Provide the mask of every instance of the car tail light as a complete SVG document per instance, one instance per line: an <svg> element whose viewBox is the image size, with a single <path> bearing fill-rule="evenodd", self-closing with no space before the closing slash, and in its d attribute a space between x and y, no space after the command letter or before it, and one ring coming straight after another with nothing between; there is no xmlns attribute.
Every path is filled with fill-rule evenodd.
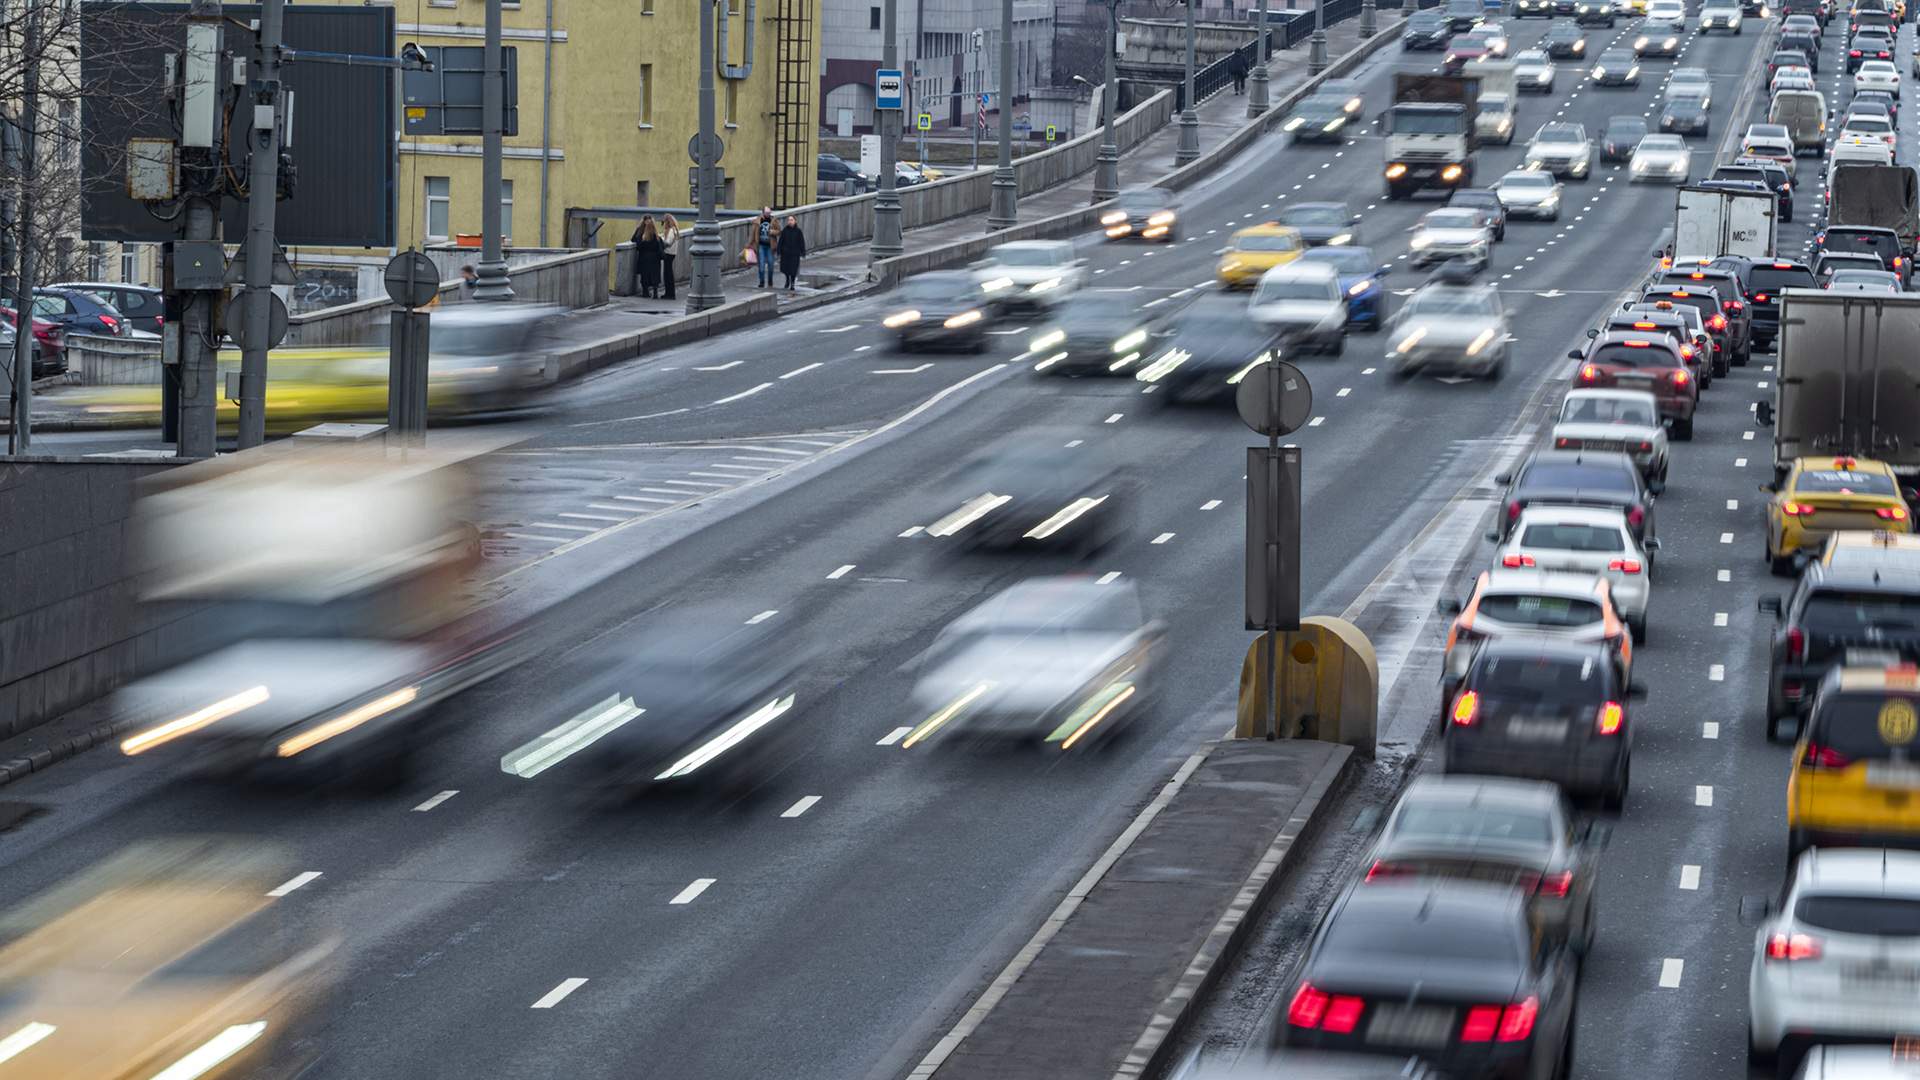
<svg viewBox="0 0 1920 1080"><path fill-rule="evenodd" d="M1781 509L1783 514L1787 516L1809 516L1816 512L1816 508L1811 505L1788 502L1782 505Z"/></svg>
<svg viewBox="0 0 1920 1080"><path fill-rule="evenodd" d="M1597 711L1596 730L1599 735L1615 735L1619 733L1624 723L1624 710L1620 702L1605 702ZM1554 895L1565 895L1564 885L1560 892Z"/></svg>
<svg viewBox="0 0 1920 1080"><path fill-rule="evenodd" d="M1642 452L1650 452L1653 448L1653 443L1650 441L1643 441L1638 444L1637 449Z"/></svg>
<svg viewBox="0 0 1920 1080"><path fill-rule="evenodd" d="M1631 527L1638 528L1642 525L1645 519L1645 515L1644 508L1637 505L1629 509L1625 519Z"/></svg>
<svg viewBox="0 0 1920 1080"><path fill-rule="evenodd" d="M1578 449L1575 445L1577 440L1567 437L1556 437L1554 445L1556 449Z"/></svg>
<svg viewBox="0 0 1920 1080"><path fill-rule="evenodd" d="M1521 1002L1504 1006L1498 1005L1474 1006L1469 1009L1460 1034L1461 1042L1521 1042L1530 1038L1538 1012L1538 998L1530 997Z"/></svg>
<svg viewBox="0 0 1920 1080"><path fill-rule="evenodd" d="M1503 567L1510 568L1530 568L1536 566L1536 560L1531 555L1517 554L1510 554L1503 557L1502 562Z"/></svg>
<svg viewBox="0 0 1920 1080"><path fill-rule="evenodd" d="M1340 1034L1350 1033L1357 1027L1365 1006L1364 998L1347 995L1330 995L1304 982L1291 1001L1288 1012L1289 1025L1310 1029L1318 1029Z"/></svg>
<svg viewBox="0 0 1920 1080"><path fill-rule="evenodd" d="M1821 954L1821 939L1809 935L1798 933L1774 933L1769 937L1766 949L1766 958L1770 961L1791 961L1818 959Z"/></svg>
<svg viewBox="0 0 1920 1080"><path fill-rule="evenodd" d="M1861 50L1851 50L1849 56L1857 58L1862 56Z"/></svg>
<svg viewBox="0 0 1920 1080"><path fill-rule="evenodd" d="M1642 564L1639 560L1629 559L1614 559L1609 564L1609 570L1630 574L1639 574L1642 570Z"/></svg>
<svg viewBox="0 0 1920 1080"><path fill-rule="evenodd" d="M1406 876L1413 872L1409 869L1377 859L1370 867L1365 876L1365 881L1369 883Z"/></svg>
<svg viewBox="0 0 1920 1080"><path fill-rule="evenodd" d="M1809 742L1801 763L1804 767L1816 769L1844 769L1851 764L1852 759L1831 747Z"/></svg>
<svg viewBox="0 0 1920 1080"><path fill-rule="evenodd" d="M1537 895L1559 898L1563 898L1569 895L1573 879L1572 871L1563 871L1544 875L1539 880L1534 890Z"/></svg>
<svg viewBox="0 0 1920 1080"><path fill-rule="evenodd" d="M1498 1031L1502 1007L1498 1006L1476 1006L1469 1009L1459 1037L1462 1042L1490 1042Z"/></svg>
<svg viewBox="0 0 1920 1080"><path fill-rule="evenodd" d="M1686 386L1690 379L1689 373L1684 370L1676 370L1671 373L1671 381L1676 386Z"/></svg>
<svg viewBox="0 0 1920 1080"><path fill-rule="evenodd" d="M1805 632L1796 625L1788 628L1785 635L1788 658L1792 660L1800 660L1805 658L1807 650Z"/></svg>
<svg viewBox="0 0 1920 1080"><path fill-rule="evenodd" d="M1452 713L1452 722L1460 727L1472 726L1478 720L1478 696L1476 691L1469 690L1463 693L1456 699Z"/></svg>
<svg viewBox="0 0 1920 1080"><path fill-rule="evenodd" d="M1651 343L1646 341L1638 340L1630 340L1623 343L1626 347L1635 348L1647 348L1651 347Z"/></svg>
<svg viewBox="0 0 1920 1080"><path fill-rule="evenodd" d="M1750 297L1757 303L1767 303L1769 298L1767 294L1763 292L1761 293L1754 294Z"/></svg>
<svg viewBox="0 0 1920 1080"><path fill-rule="evenodd" d="M1680 347L1680 355L1683 360L1689 360L1693 358L1694 354L1693 348L1689 345L1684 345Z"/></svg>
<svg viewBox="0 0 1920 1080"><path fill-rule="evenodd" d="M1877 517L1887 520L1905 520L1908 516L1907 510L1903 507L1882 507L1875 510Z"/></svg>
<svg viewBox="0 0 1920 1080"><path fill-rule="evenodd" d="M1726 328L1727 324L1727 320L1723 314L1716 313L1709 321L1708 325L1714 330L1722 330Z"/></svg>
<svg viewBox="0 0 1920 1080"><path fill-rule="evenodd" d="M1850 471L1856 468L1858 460L1850 457L1835 457L1833 464L1835 469L1845 471Z"/></svg>
<svg viewBox="0 0 1920 1080"><path fill-rule="evenodd" d="M1734 312L1738 312L1744 309L1744 305L1740 301L1734 300L1730 300L1723 303L1723 310Z"/></svg>
<svg viewBox="0 0 1920 1080"><path fill-rule="evenodd" d="M101 322L110 333L118 333L119 327L118 320L110 316L100 314L99 318Z"/></svg>
<svg viewBox="0 0 1920 1080"><path fill-rule="evenodd" d="M1581 381L1593 381L1597 380L1599 373L1598 368L1592 364L1587 364L1582 367L1580 374Z"/></svg>
<svg viewBox="0 0 1920 1080"><path fill-rule="evenodd" d="M1521 513L1522 509L1522 504L1517 500L1513 500L1508 503L1507 510L1507 516L1509 521L1517 520Z"/></svg>

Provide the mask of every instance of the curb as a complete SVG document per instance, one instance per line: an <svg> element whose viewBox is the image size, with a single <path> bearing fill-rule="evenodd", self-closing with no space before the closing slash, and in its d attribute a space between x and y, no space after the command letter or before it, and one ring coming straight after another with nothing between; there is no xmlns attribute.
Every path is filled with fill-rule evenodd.
<svg viewBox="0 0 1920 1080"><path fill-rule="evenodd" d="M0 762L0 787L18 780L109 741L135 725L132 720L105 721L73 735L27 754Z"/></svg>

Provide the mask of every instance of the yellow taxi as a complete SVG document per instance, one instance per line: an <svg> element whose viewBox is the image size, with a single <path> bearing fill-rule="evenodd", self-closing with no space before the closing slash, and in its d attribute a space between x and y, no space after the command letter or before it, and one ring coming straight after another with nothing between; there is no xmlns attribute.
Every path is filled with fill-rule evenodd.
<svg viewBox="0 0 1920 1080"><path fill-rule="evenodd" d="M1815 549L1838 530L1878 530L1903 533L1912 531L1911 513L1896 476L1887 464L1859 457L1823 457L1796 458L1780 485L1762 485L1762 489L1774 495L1767 508L1766 555L1775 573L1789 573L1796 552Z"/></svg>
<svg viewBox="0 0 1920 1080"><path fill-rule="evenodd" d="M1851 563L1856 559L1871 560L1871 565L1888 565L1890 561L1920 567L1920 535L1892 532L1882 529L1867 530L1844 530L1829 535L1820 556L1820 564L1828 568Z"/></svg>
<svg viewBox="0 0 1920 1080"><path fill-rule="evenodd" d="M1293 262L1309 249L1306 241L1297 229L1271 222L1238 230L1231 237L1226 251L1217 267L1217 278L1226 288L1253 288L1268 269Z"/></svg>
<svg viewBox="0 0 1920 1080"><path fill-rule="evenodd" d="M1789 853L1796 855L1809 846L1920 846L1920 668L1905 664L1891 667L1840 667L1827 674L1798 740L1788 788Z"/></svg>

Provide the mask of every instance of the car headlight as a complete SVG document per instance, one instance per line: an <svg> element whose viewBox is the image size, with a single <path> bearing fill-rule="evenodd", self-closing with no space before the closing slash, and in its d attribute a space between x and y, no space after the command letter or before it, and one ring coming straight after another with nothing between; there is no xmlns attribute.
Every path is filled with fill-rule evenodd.
<svg viewBox="0 0 1920 1080"><path fill-rule="evenodd" d="M944 320L943 327L951 329L957 329L979 321L984 317L979 309L971 309L955 315Z"/></svg>
<svg viewBox="0 0 1920 1080"><path fill-rule="evenodd" d="M1636 65L1629 68L1626 74L1627 78L1636 78L1639 72L1639 67Z"/></svg>
<svg viewBox="0 0 1920 1080"><path fill-rule="evenodd" d="M1297 130L1304 125L1304 118L1296 116L1288 120L1283 127L1283 130L1290 132Z"/></svg>
<svg viewBox="0 0 1920 1080"><path fill-rule="evenodd" d="M1583 53L1585 44L1584 40L1581 40L1574 43L1571 51L1577 55Z"/></svg>
<svg viewBox="0 0 1920 1080"><path fill-rule="evenodd" d="M1240 260L1230 258L1222 261L1218 269L1220 273L1231 273L1242 268L1243 264Z"/></svg>
<svg viewBox="0 0 1920 1080"><path fill-rule="evenodd" d="M1051 330L1041 334L1030 341L1029 352L1040 353L1053 348L1063 343L1066 336L1062 330Z"/></svg>
<svg viewBox="0 0 1920 1080"><path fill-rule="evenodd" d="M897 328L915 323L921 319L922 313L917 310L910 309L890 315L883 320L883 325L887 328Z"/></svg>
<svg viewBox="0 0 1920 1080"><path fill-rule="evenodd" d="M1512 126L1511 120L1502 117L1497 127L1498 132L1504 133L1510 130Z"/></svg>
<svg viewBox="0 0 1920 1080"><path fill-rule="evenodd" d="M1326 242L1330 246L1336 246L1350 244L1353 238L1351 233L1342 233L1332 237Z"/></svg>
<svg viewBox="0 0 1920 1080"><path fill-rule="evenodd" d="M1441 173L1441 180L1448 182L1459 179L1464 174L1464 170L1462 166L1457 164L1447 165Z"/></svg>
<svg viewBox="0 0 1920 1080"><path fill-rule="evenodd" d="M1010 278L1002 277L983 280L981 286L984 291L990 293L1000 292L1012 287L1014 283Z"/></svg>
<svg viewBox="0 0 1920 1080"><path fill-rule="evenodd" d="M1385 170L1385 177L1388 179L1396 179L1406 174L1407 168L1404 164L1398 163L1392 163Z"/></svg>
<svg viewBox="0 0 1920 1080"><path fill-rule="evenodd" d="M1669 38L1664 41L1663 46L1664 49L1673 49L1677 47L1677 38Z"/></svg>
<svg viewBox="0 0 1920 1080"><path fill-rule="evenodd" d="M1337 117L1323 125L1323 132L1331 133L1340 129L1344 124L1344 117Z"/></svg>
<svg viewBox="0 0 1920 1080"><path fill-rule="evenodd" d="M1410 247L1417 250L1430 246L1432 242L1430 237L1423 233L1414 235L1410 242Z"/></svg>
<svg viewBox="0 0 1920 1080"><path fill-rule="evenodd" d="M1352 284L1347 290L1348 297L1358 297L1366 293L1371 287L1373 283L1371 279L1365 279Z"/></svg>
<svg viewBox="0 0 1920 1080"><path fill-rule="evenodd" d="M1147 334L1145 330L1137 329L1128 333L1116 341L1112 347L1112 351L1117 354L1135 350L1147 340Z"/></svg>
<svg viewBox="0 0 1920 1080"><path fill-rule="evenodd" d="M1592 72L1593 78L1598 79L1606 77L1608 71L1602 66L1596 66Z"/></svg>
<svg viewBox="0 0 1920 1080"><path fill-rule="evenodd" d="M1643 48L1648 44L1650 39L1644 36L1635 39L1634 48L1638 49Z"/></svg>
<svg viewBox="0 0 1920 1080"><path fill-rule="evenodd" d="M1163 210L1152 214L1148 219L1148 224L1154 226L1168 225L1174 222L1176 217L1175 212Z"/></svg>
<svg viewBox="0 0 1920 1080"><path fill-rule="evenodd" d="M1128 214L1124 211L1116 210L1103 214L1100 220L1101 224L1106 225L1113 225L1123 223L1128 220Z"/></svg>
<svg viewBox="0 0 1920 1080"><path fill-rule="evenodd" d="M1029 287L1029 292L1033 294L1043 293L1059 287L1064 283L1061 277L1052 277L1036 283Z"/></svg>

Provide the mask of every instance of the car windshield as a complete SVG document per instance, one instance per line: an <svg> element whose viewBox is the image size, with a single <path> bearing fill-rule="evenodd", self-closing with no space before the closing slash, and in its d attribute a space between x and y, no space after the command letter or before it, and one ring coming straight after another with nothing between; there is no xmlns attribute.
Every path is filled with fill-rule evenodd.
<svg viewBox="0 0 1920 1080"><path fill-rule="evenodd" d="M1478 841L1517 841L1543 845L1553 839L1552 820L1547 816L1537 813L1483 806L1454 804L1426 805L1411 803L1402 809L1395 820L1392 832L1396 838L1409 839L1456 841L1468 846Z"/></svg>
<svg viewBox="0 0 1920 1080"><path fill-rule="evenodd" d="M1061 311L1061 321L1083 327L1091 325L1111 325L1116 333L1120 333L1137 324L1140 317L1134 302L1119 294L1082 293Z"/></svg>
<svg viewBox="0 0 1920 1080"><path fill-rule="evenodd" d="M1293 234L1254 234L1237 237L1234 242L1236 250L1252 252L1289 252L1301 250L1301 240Z"/></svg>
<svg viewBox="0 0 1920 1080"><path fill-rule="evenodd" d="M1607 49L1600 54L1598 61L1601 65L1616 65L1627 66L1634 63L1634 57L1629 51L1621 49Z"/></svg>
<svg viewBox="0 0 1920 1080"><path fill-rule="evenodd" d="M1675 309L1691 308L1705 317L1719 313L1719 302L1715 297L1690 292L1682 295L1671 295L1660 297L1664 301L1670 301Z"/></svg>
<svg viewBox="0 0 1920 1080"><path fill-rule="evenodd" d="M1535 188L1544 190L1552 187L1555 182L1551 175L1542 172L1526 171L1509 172L1498 182L1503 189Z"/></svg>
<svg viewBox="0 0 1920 1080"><path fill-rule="evenodd" d="M1644 151L1667 152L1683 152L1687 149L1682 137L1675 135L1649 135L1640 141L1638 149Z"/></svg>
<svg viewBox="0 0 1920 1080"><path fill-rule="evenodd" d="M1564 423L1599 423L1627 426L1654 426L1656 413L1651 402L1609 397L1569 395L1563 404L1560 421Z"/></svg>
<svg viewBox="0 0 1920 1080"><path fill-rule="evenodd" d="M1414 108L1395 108L1390 113L1390 124L1392 132L1400 134L1453 134L1461 130L1461 114L1455 111Z"/></svg>
<svg viewBox="0 0 1920 1080"><path fill-rule="evenodd" d="M1838 285L1867 285L1892 288L1897 290L1899 282L1897 275L1884 271L1861 269L1839 269L1830 276L1830 283Z"/></svg>
<svg viewBox="0 0 1920 1080"><path fill-rule="evenodd" d="M1599 623L1602 619L1601 607L1596 600L1549 595L1514 594L1494 594L1481 597L1478 607L1478 613L1505 623L1557 628L1573 628Z"/></svg>
<svg viewBox="0 0 1920 1080"><path fill-rule="evenodd" d="M1350 215L1344 208L1327 206L1295 206L1282 211L1277 219L1291 225L1345 225Z"/></svg>
<svg viewBox="0 0 1920 1080"><path fill-rule="evenodd" d="M1302 260L1329 263L1342 275L1364 275L1372 273L1377 268L1374 255L1368 248L1342 247L1318 247L1305 254Z"/></svg>
<svg viewBox="0 0 1920 1080"><path fill-rule="evenodd" d="M1408 20L1408 28L1423 31L1430 31L1438 29L1445 24L1445 17L1441 14L1429 11L1421 11Z"/></svg>
<svg viewBox="0 0 1920 1080"><path fill-rule="evenodd" d="M1785 288L1815 288L1817 284L1811 271L1804 267L1776 267L1771 264L1755 265L1750 274L1748 285L1753 292L1773 296Z"/></svg>
<svg viewBox="0 0 1920 1080"><path fill-rule="evenodd" d="M1123 193L1118 197L1119 206L1129 209L1156 209L1168 205L1169 200L1164 192L1153 190L1136 190Z"/></svg>
<svg viewBox="0 0 1920 1080"><path fill-rule="evenodd" d="M1300 103L1295 110L1297 114L1310 117L1322 117L1345 112L1344 100L1336 98L1316 95Z"/></svg>
<svg viewBox="0 0 1920 1080"><path fill-rule="evenodd" d="M1515 57L1515 63L1522 65L1544 65L1551 64L1550 60L1544 52L1536 50L1528 50L1520 53Z"/></svg>
<svg viewBox="0 0 1920 1080"><path fill-rule="evenodd" d="M1494 299L1489 290L1433 288L1422 291L1411 299L1406 310L1410 315L1431 316L1439 315L1456 316L1491 316L1495 314Z"/></svg>
<svg viewBox="0 0 1920 1080"><path fill-rule="evenodd" d="M1848 759L1863 760L1886 760L1898 753L1907 757L1914 749L1911 726L1902 731L1890 724L1884 732L1880 718L1890 711L1913 715L1914 699L1888 696L1877 692L1846 692L1823 699L1816 708L1809 740Z"/></svg>
<svg viewBox="0 0 1920 1080"><path fill-rule="evenodd" d="M1721 166L1714 171L1713 180L1739 180L1760 183L1765 183L1765 173L1756 168L1747 166Z"/></svg>
<svg viewBox="0 0 1920 1080"><path fill-rule="evenodd" d="M1624 341L1600 345L1588 357L1586 362L1603 366L1632 368L1649 367L1671 367L1675 364L1672 355L1663 346L1665 342L1649 342L1642 344L1631 344Z"/></svg>
<svg viewBox="0 0 1920 1080"><path fill-rule="evenodd" d="M1791 137L1785 125L1757 124L1749 127L1748 138L1754 140L1771 140L1785 142Z"/></svg>
<svg viewBox="0 0 1920 1080"><path fill-rule="evenodd" d="M1452 920L1442 928L1424 920L1400 917L1390 919L1341 917L1333 920L1321 945L1322 952L1343 962L1373 960L1388 968L1415 958L1421 961L1442 960L1481 965L1500 965L1519 969L1525 964L1519 926L1498 925L1486 919Z"/></svg>
<svg viewBox="0 0 1920 1080"><path fill-rule="evenodd" d="M1583 141L1585 136L1583 128L1578 125L1561 123L1549 123L1541 127L1536 136L1538 141L1568 143Z"/></svg>
<svg viewBox="0 0 1920 1080"><path fill-rule="evenodd" d="M1033 268L1063 265L1070 257L1067 251L1048 247L1008 247L996 248L988 254L991 261L1000 265L1010 267Z"/></svg>
<svg viewBox="0 0 1920 1080"><path fill-rule="evenodd" d="M1876 133L1883 133L1891 130L1891 126L1885 118L1871 115L1853 114L1845 121L1845 128L1850 131L1858 131Z"/></svg>
<svg viewBox="0 0 1920 1080"><path fill-rule="evenodd" d="M1529 548L1596 553L1621 552L1626 550L1625 540L1616 526L1578 523L1541 523L1526 526L1521 538L1521 546Z"/></svg>
<svg viewBox="0 0 1920 1080"><path fill-rule="evenodd" d="M1262 281L1252 302L1258 304L1296 300L1325 301L1330 299L1330 285L1324 280L1296 280Z"/></svg>
<svg viewBox="0 0 1920 1080"><path fill-rule="evenodd" d="M1605 130L1606 139L1617 141L1625 141L1636 140L1648 133L1648 126L1644 119L1638 118L1617 118L1610 120Z"/></svg>
<svg viewBox="0 0 1920 1080"><path fill-rule="evenodd" d="M1822 246L1824 250L1865 252L1879 257L1886 266L1901 254L1899 239L1895 235L1888 233L1828 229Z"/></svg>
<svg viewBox="0 0 1920 1080"><path fill-rule="evenodd" d="M1546 461L1535 463L1527 469L1523 477L1524 486L1531 488L1549 488L1611 490L1629 494L1636 491L1633 474L1625 469L1595 463Z"/></svg>
<svg viewBox="0 0 1920 1080"><path fill-rule="evenodd" d="M1852 494L1892 496L1897 494L1897 488L1892 477L1884 473L1846 470L1824 470L1808 469L1798 474L1793 483L1794 491L1802 493Z"/></svg>
<svg viewBox="0 0 1920 1080"><path fill-rule="evenodd" d="M969 279L927 278L916 278L908 281L901 290L901 299L906 302L928 302L955 301L971 297L977 293L977 286Z"/></svg>
<svg viewBox="0 0 1920 1080"><path fill-rule="evenodd" d="M1472 210L1439 210L1428 213L1422 221L1423 227L1437 229L1471 229L1479 226L1479 217Z"/></svg>
<svg viewBox="0 0 1920 1080"><path fill-rule="evenodd" d="M1802 895L1793 912L1795 920L1812 928L1842 933L1888 937L1920 937L1920 900L1905 897L1834 895Z"/></svg>
<svg viewBox="0 0 1920 1080"><path fill-rule="evenodd" d="M1706 111L1704 99L1688 94L1682 94L1676 96L1668 101L1665 108L1666 114L1677 116L1698 114ZM1764 182L1756 179L1755 182Z"/></svg>
<svg viewBox="0 0 1920 1080"><path fill-rule="evenodd" d="M1604 664L1596 663L1592 656L1503 656L1482 654L1486 657L1471 681L1474 689L1486 698L1511 704L1553 705L1578 705L1596 702L1605 693Z"/></svg>

